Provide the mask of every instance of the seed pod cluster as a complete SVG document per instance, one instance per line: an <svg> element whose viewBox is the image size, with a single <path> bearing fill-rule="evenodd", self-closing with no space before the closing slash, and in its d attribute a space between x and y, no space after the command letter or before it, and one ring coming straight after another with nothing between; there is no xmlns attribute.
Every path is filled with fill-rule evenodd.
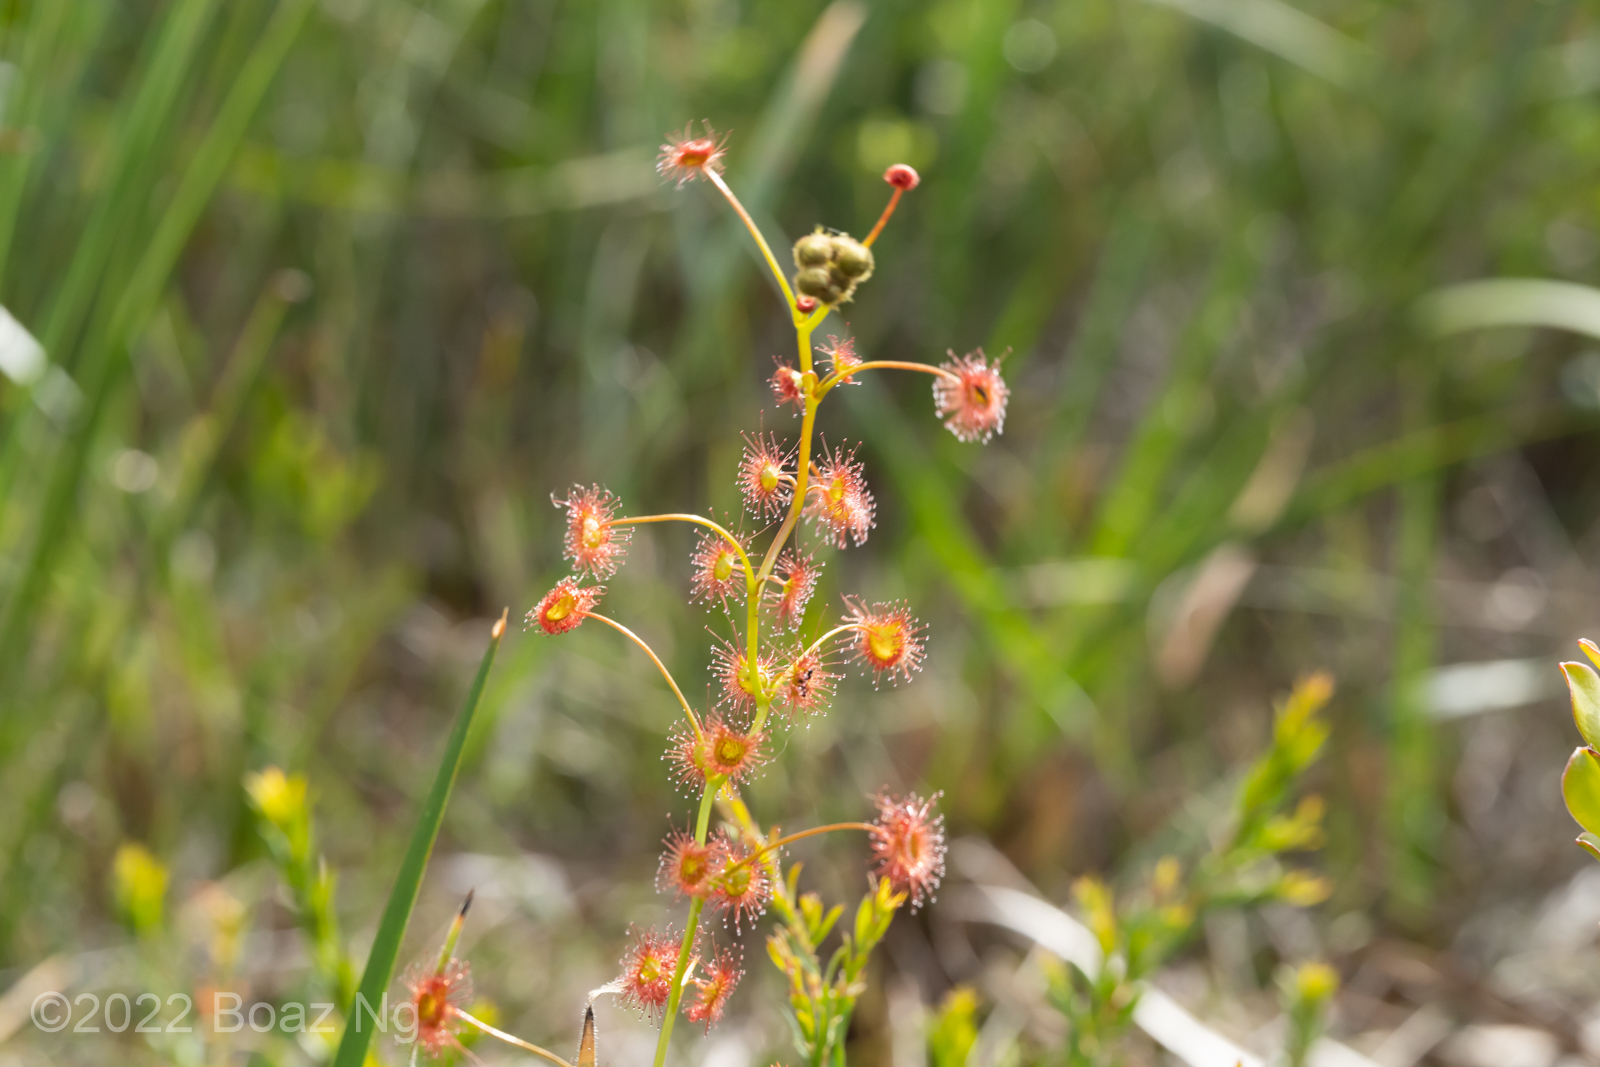
<svg viewBox="0 0 1600 1067"><path fill-rule="evenodd" d="M874 258L870 249L847 234L825 232L820 228L800 239L794 244L793 257L798 270L793 280L796 291L826 304L833 305L849 301L852 297L856 286L870 277L874 267Z"/></svg>

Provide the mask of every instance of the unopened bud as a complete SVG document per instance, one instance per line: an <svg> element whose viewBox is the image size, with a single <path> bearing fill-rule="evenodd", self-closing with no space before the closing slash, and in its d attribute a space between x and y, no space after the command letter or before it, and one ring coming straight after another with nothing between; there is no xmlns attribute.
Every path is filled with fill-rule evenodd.
<svg viewBox="0 0 1600 1067"><path fill-rule="evenodd" d="M833 256L833 245L828 236L819 231L799 238L793 248L793 256L797 267L803 268L826 265Z"/></svg>
<svg viewBox="0 0 1600 1067"><path fill-rule="evenodd" d="M1295 993L1300 1000L1319 1005L1327 1001L1337 992L1340 983L1338 972L1324 962L1310 962L1300 966L1295 973L1294 980Z"/></svg>
<svg viewBox="0 0 1600 1067"><path fill-rule="evenodd" d="M269 766L260 772L246 775L244 785L253 805L271 823L286 831L301 818L306 808L307 780L301 775L287 775L277 766Z"/></svg>
<svg viewBox="0 0 1600 1067"><path fill-rule="evenodd" d="M915 188L920 182L920 177L915 169L905 164L896 164L889 167L884 174L884 180L896 188L908 191Z"/></svg>
<svg viewBox="0 0 1600 1067"><path fill-rule="evenodd" d="M1276 887L1276 897L1299 907L1312 907L1325 901L1332 893L1332 884L1326 879L1303 870L1292 870L1285 873Z"/></svg>
<svg viewBox="0 0 1600 1067"><path fill-rule="evenodd" d="M862 280L871 273L874 267L874 258L870 249L850 237L841 235L834 238L833 243L836 264L839 271L852 280Z"/></svg>
<svg viewBox="0 0 1600 1067"><path fill-rule="evenodd" d="M115 899L119 910L136 933L143 934L153 932L161 926L164 899L168 881L168 871L143 845L126 841L118 849L114 857L112 879Z"/></svg>
<svg viewBox="0 0 1600 1067"><path fill-rule="evenodd" d="M799 271L794 280L796 289L803 294L831 304L835 298L830 271L824 266L806 268Z"/></svg>

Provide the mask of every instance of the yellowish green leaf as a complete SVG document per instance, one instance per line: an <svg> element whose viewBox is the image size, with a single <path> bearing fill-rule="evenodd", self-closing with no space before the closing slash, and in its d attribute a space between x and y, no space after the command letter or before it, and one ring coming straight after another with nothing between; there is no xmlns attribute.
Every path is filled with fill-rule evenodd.
<svg viewBox="0 0 1600 1067"><path fill-rule="evenodd" d="M1590 747L1580 747L1574 751L1562 776L1562 792L1571 815L1590 834L1600 834L1600 754Z"/></svg>
<svg viewBox="0 0 1600 1067"><path fill-rule="evenodd" d="M1600 860L1600 837L1592 833L1585 832L1576 839L1576 843L1583 848L1598 860Z"/></svg>
<svg viewBox="0 0 1600 1067"><path fill-rule="evenodd" d="M1586 664L1574 662L1560 664L1570 691L1573 714L1579 733L1586 744L1592 747L1600 746L1600 676Z"/></svg>

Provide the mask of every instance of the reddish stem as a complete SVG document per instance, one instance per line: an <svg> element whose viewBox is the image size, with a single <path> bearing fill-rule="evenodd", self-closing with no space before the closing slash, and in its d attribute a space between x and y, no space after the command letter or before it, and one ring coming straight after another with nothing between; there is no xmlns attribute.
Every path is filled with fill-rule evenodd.
<svg viewBox="0 0 1600 1067"><path fill-rule="evenodd" d="M889 201L876 224L862 243L869 248L879 235L894 212L904 191L896 185Z"/></svg>
<svg viewBox="0 0 1600 1067"><path fill-rule="evenodd" d="M583 612L585 617L592 618L607 624L633 641L656 665L678 699L697 737L703 734L701 724L670 673L664 664L645 641L627 627L603 615L591 612Z"/></svg>

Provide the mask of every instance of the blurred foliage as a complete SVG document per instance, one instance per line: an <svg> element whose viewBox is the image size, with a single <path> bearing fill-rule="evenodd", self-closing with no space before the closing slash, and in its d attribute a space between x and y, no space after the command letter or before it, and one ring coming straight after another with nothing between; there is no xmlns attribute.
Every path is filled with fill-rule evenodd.
<svg viewBox="0 0 1600 1067"><path fill-rule="evenodd" d="M300 775L287 775L275 765L245 776L244 788L259 818L258 829L288 890L296 918L307 939L320 996L331 996L340 1007L350 1002L355 990L354 968L340 935L334 906L336 878L314 847L315 841L306 779Z"/></svg>
<svg viewBox="0 0 1600 1067"><path fill-rule="evenodd" d="M748 797L754 807L853 819L882 779L945 788L953 831L989 834L1040 886L1059 895L1084 870L1149 869L1160 827L1185 805L1224 809L1212 786L1268 742L1267 696L1316 663L1342 680L1327 758L1317 769L1337 911L1442 944L1484 893L1523 894L1573 870L1565 837L1522 833L1554 798L1495 784L1486 807L1452 792L1466 728L1436 721L1425 684L1438 663L1548 656L1592 617L1600 363L1580 335L1519 327L1436 336L1416 307L1440 286L1494 276L1598 281L1600 22L1587 5L1279 1L687 0L6 0L0 4L0 303L43 344L43 362L8 341L0 368L0 966L119 942L130 839L170 870L173 905L270 932L297 921L262 888L266 844L239 781L272 764L314 783L320 846L341 876L333 909L359 944L370 937L489 618L527 607L562 567L551 490L598 480L640 509L736 508L738 431L786 426L764 386L788 325L735 225L706 188L663 189L650 164L662 134L700 116L733 131L729 178L779 248L818 223L861 231L882 205L882 167L903 158L925 177L879 244L871 295L844 312L869 357L935 360L947 349L1001 351L1015 393L1005 435L982 451L960 447L933 420L924 382L884 379L852 389L824 431L861 448L881 508L872 545L832 562L816 612L842 587L911 598L933 626L924 677L870 706L846 690L830 717L797 734ZM582 992L603 982L626 923L661 907L646 889L674 798L657 761L672 708L647 663L587 629L561 648L511 636L473 729L440 852L559 860L579 891L525 897L533 922L498 930L478 966L514 978L494 994L518 1032L570 1031ZM688 534L642 535L611 596L685 680L700 668L699 610L684 607ZM1512 739L1547 767L1570 740L1532 724ZM251 916L203 907L218 882Z"/></svg>
<svg viewBox="0 0 1600 1067"><path fill-rule="evenodd" d="M1279 977L1280 992L1288 1021L1288 1039L1285 1051L1286 1067L1303 1067L1308 1061L1311 1051L1325 1024L1327 1010L1339 988L1339 973L1324 962L1312 961L1299 966L1282 968Z"/></svg>
<svg viewBox="0 0 1600 1067"><path fill-rule="evenodd" d="M1125 1060L1125 1041L1147 981L1176 952L1209 912L1281 901L1306 908L1324 902L1332 889L1328 881L1301 868L1285 868L1278 857L1321 847L1321 799L1305 796L1292 816L1279 813L1289 791L1315 759L1327 737L1326 724L1317 716L1332 696L1332 682L1326 675L1312 675L1301 681L1279 708L1272 746L1248 768L1222 833L1195 835L1217 843L1186 870L1178 857L1169 854L1156 861L1147 879L1119 901L1114 890L1097 876L1087 874L1076 881L1072 891L1100 953L1092 971L1048 957L1045 968L1050 1003L1068 1019L1062 1062L1072 1067L1107 1067ZM1314 1026L1333 988L1318 998L1304 996L1291 1008L1288 1054L1303 1057L1315 1038Z"/></svg>
<svg viewBox="0 0 1600 1067"><path fill-rule="evenodd" d="M969 987L959 986L947 991L935 1014L931 1012L927 1038L929 1060L933 1067L963 1067L978 1037L977 1016L979 1001L976 992Z"/></svg>
<svg viewBox="0 0 1600 1067"><path fill-rule="evenodd" d="M118 848L113 861L114 895L119 912L136 935L147 936L158 933L163 923L169 872L144 846L136 843L125 843Z"/></svg>
<svg viewBox="0 0 1600 1067"><path fill-rule="evenodd" d="M842 1067L845 1062L845 1040L858 997L867 990L862 976L878 943L882 940L907 894L896 891L887 878L878 881L859 902L852 927L841 935L840 944L824 962L818 951L843 911L842 904L826 909L817 893L798 894L797 887L800 864L793 865L786 879L776 880L772 904L783 923L767 940L768 953L775 967L786 977L795 1052L811 1067Z"/></svg>

